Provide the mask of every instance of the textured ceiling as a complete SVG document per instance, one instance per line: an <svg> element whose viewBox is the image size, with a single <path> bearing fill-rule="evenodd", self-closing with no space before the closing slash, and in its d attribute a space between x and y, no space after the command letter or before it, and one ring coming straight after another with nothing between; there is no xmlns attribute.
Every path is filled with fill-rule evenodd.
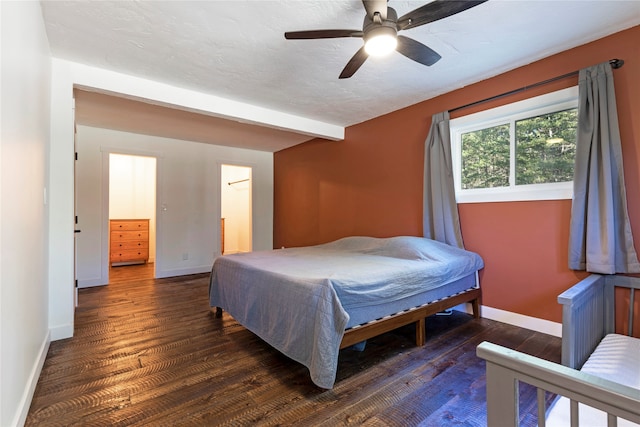
<svg viewBox="0 0 640 427"><path fill-rule="evenodd" d="M419 102L635 25L640 24L640 1L518 1L492 0L454 16L400 33L428 45L442 55L442 59L430 68L420 65L395 52L386 58L369 59L351 79L338 80L338 76L347 62L362 44L362 39L284 40L284 31L336 28L361 29L364 10L360 1L235 0L230 1L41 1L46 29L53 56L274 110L342 126L352 125ZM387 3L402 15L426 3L422 1L391 1ZM279 146L247 147L274 151L310 138L298 136L287 138ZM250 126L248 132L256 132L256 126Z"/></svg>

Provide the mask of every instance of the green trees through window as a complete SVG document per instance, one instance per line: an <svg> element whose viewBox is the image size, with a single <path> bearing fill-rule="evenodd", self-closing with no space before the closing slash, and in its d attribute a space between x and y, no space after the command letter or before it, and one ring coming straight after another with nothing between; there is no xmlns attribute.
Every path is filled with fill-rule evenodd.
<svg viewBox="0 0 640 427"><path fill-rule="evenodd" d="M515 168L514 173L515 185L540 184L572 181L577 129L577 108L565 110L522 119L507 123L461 134L461 189L476 189L510 186L511 168ZM511 160L512 136L514 149L514 161Z"/></svg>
<svg viewBox="0 0 640 427"><path fill-rule="evenodd" d="M462 189L502 187L509 185L510 158L510 124L505 124L462 134Z"/></svg>
<svg viewBox="0 0 640 427"><path fill-rule="evenodd" d="M575 156L577 129L577 108L516 121L516 185L535 184L572 181Z"/></svg>

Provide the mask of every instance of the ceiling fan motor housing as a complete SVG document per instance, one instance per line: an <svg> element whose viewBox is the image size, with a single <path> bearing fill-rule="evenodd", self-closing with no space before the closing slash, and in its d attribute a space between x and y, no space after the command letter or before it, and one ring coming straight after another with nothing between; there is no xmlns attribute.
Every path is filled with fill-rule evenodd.
<svg viewBox="0 0 640 427"><path fill-rule="evenodd" d="M389 7L387 9L387 19L382 20L380 16L377 12L372 20L368 15L365 15L363 25L363 30L365 43L370 38L384 34L396 37L397 33L397 13L393 8Z"/></svg>
<svg viewBox="0 0 640 427"><path fill-rule="evenodd" d="M368 15L364 18L363 29L363 36L365 44L365 49L369 55L380 56L385 55L389 52L395 50L397 43L397 14L392 8L388 8L387 13L387 19L382 19L378 12L375 13L372 20Z"/></svg>

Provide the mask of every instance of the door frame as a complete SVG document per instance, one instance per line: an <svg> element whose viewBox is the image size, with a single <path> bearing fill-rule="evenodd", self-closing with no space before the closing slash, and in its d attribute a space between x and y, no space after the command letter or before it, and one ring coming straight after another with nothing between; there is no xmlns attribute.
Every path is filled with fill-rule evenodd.
<svg viewBox="0 0 640 427"><path fill-rule="evenodd" d="M74 313L75 315L75 310L78 306L78 299L79 293L77 267L77 241L78 235L81 231L78 227L77 198L77 164L78 158L77 135L76 113L75 108L75 93L72 96L73 122L73 148L74 152L73 167L73 213L74 217L73 222L74 226L73 247L73 271L74 303Z"/></svg>
<svg viewBox="0 0 640 427"><path fill-rule="evenodd" d="M251 205L250 210L250 229L251 237L250 235L251 251L253 251L255 246L254 241L255 229L255 224L253 211L255 188L255 181L254 172L257 166L253 163L248 162L228 161L221 160L217 162L217 180L219 184L216 189L217 193L218 207L217 224L221 224L222 214L222 187L224 184L222 180L222 170L223 166L233 166L249 168L251 169L250 196ZM217 246L217 254L222 255L222 249L221 244L222 236L219 236ZM220 228L217 229L221 232Z"/></svg>
<svg viewBox="0 0 640 427"><path fill-rule="evenodd" d="M160 196L162 193L162 182L161 178L163 154L161 152L111 147L99 147L102 154L102 161L101 192L102 196L101 205L101 280L104 285L108 285L109 281L109 196L110 154L116 154L134 156L152 157L156 159L156 168L155 211L156 215L155 222L155 245L154 278L162 263L162 257L158 250L162 245L162 229Z"/></svg>

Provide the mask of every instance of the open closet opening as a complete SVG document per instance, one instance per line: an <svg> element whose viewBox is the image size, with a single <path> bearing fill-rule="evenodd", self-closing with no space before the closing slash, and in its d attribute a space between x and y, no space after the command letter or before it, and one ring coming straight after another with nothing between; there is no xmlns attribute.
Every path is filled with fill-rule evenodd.
<svg viewBox="0 0 640 427"><path fill-rule="evenodd" d="M109 283L123 280L155 278L156 238L156 158L143 156L109 153Z"/></svg>
<svg viewBox="0 0 640 427"><path fill-rule="evenodd" d="M252 251L252 167L221 164L221 233L220 251L222 255Z"/></svg>

